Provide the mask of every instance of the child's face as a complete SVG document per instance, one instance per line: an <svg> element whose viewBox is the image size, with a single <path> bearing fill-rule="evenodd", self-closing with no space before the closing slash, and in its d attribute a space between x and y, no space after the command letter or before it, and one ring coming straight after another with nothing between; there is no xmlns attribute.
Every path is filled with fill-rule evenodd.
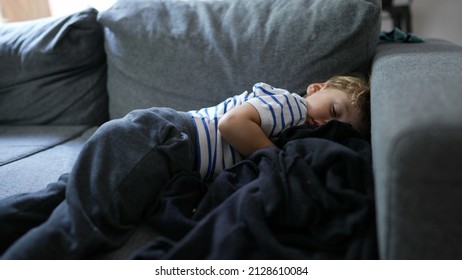
<svg viewBox="0 0 462 280"><path fill-rule="evenodd" d="M312 125L322 125L334 119L351 124L354 128L358 129L361 118L360 112L355 108L351 104L346 93L340 90L328 87L323 83L318 83L316 84L311 84L307 89L307 94L305 98L308 107L306 123Z"/></svg>

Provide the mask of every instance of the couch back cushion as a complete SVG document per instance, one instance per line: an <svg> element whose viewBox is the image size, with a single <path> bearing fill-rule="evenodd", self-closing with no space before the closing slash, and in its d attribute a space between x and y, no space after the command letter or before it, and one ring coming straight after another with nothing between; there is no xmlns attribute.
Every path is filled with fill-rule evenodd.
<svg viewBox="0 0 462 280"><path fill-rule="evenodd" d="M155 106L166 106L181 110L189 110L212 105L228 97L250 89L255 82L264 82L296 92L304 92L309 83L323 81L333 75L353 72L368 63L372 56L378 40L380 28L380 0L350 0L346 1L332 0L187 0L119 0L113 7L99 15L99 21L104 25L108 66L108 88L110 99L110 118L117 118L134 109Z"/></svg>
<svg viewBox="0 0 462 280"><path fill-rule="evenodd" d="M24 125L47 124L72 125L89 125L98 124L108 119L108 109L106 84L107 70L104 50L103 29L96 19L97 11L93 9L88 9L62 18L51 18L15 23L0 24L0 125Z"/></svg>

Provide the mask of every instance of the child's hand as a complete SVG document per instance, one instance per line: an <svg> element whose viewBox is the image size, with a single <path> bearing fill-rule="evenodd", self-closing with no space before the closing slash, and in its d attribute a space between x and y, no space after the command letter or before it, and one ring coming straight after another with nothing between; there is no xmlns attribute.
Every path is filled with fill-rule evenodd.
<svg viewBox="0 0 462 280"><path fill-rule="evenodd" d="M247 156L260 149L270 146L275 146L273 142L266 136L260 126L261 122L259 113L251 104L245 103L226 113L220 120L218 124L218 128L224 139L240 153L245 156Z"/></svg>

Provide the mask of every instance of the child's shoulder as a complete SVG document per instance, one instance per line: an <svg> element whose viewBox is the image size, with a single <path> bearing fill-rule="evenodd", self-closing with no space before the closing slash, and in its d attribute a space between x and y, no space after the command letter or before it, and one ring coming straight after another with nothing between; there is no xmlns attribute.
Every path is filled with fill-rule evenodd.
<svg viewBox="0 0 462 280"><path fill-rule="evenodd" d="M287 90L282 88L274 87L272 85L262 82L258 82L260 83L256 83L253 87L253 92L257 94L258 95L262 94L266 95L270 95L283 94L283 95L292 94Z"/></svg>

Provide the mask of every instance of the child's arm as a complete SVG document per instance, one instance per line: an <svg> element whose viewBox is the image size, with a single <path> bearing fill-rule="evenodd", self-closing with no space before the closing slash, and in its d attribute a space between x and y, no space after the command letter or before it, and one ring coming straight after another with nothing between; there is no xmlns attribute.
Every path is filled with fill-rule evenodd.
<svg viewBox="0 0 462 280"><path fill-rule="evenodd" d="M220 120L218 124L218 128L225 140L235 149L244 156L247 156L260 149L270 146L275 146L273 142L267 137L260 126L261 124L260 115L253 105L244 102L242 105L236 107L225 114Z"/></svg>

